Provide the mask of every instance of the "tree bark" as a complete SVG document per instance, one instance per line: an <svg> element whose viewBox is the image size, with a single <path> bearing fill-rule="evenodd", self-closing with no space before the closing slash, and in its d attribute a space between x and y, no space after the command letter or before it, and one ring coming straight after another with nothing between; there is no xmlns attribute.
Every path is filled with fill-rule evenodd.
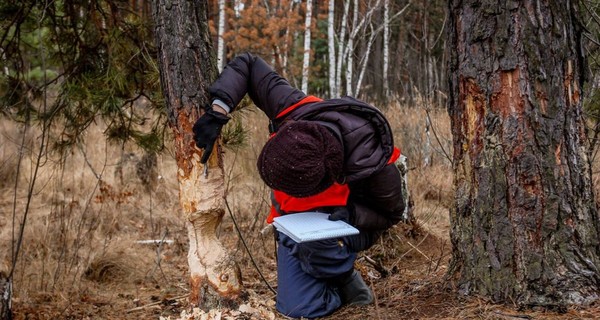
<svg viewBox="0 0 600 320"><path fill-rule="evenodd" d="M207 310L213 308L234 306L241 290L239 270L218 239L215 232L224 214L224 197L225 193L223 164L220 146L216 147L208 163L208 175L203 174L204 167L200 162L201 153L195 146L192 135L192 127L209 98L207 88L217 77L216 59L212 50L207 21L207 1L191 1L155 0L153 12L162 88L168 110L169 124L173 132L180 190L180 202L187 226L190 243L188 258L191 281L191 303Z"/></svg>
<svg viewBox="0 0 600 320"><path fill-rule="evenodd" d="M359 64L360 70L359 75L356 84L355 88L353 91L354 96L359 96L363 79L368 65L372 49L373 44L378 33L373 29L373 22L369 23L370 33L369 39L367 41L367 45L363 56L362 57L360 65Z"/></svg>
<svg viewBox="0 0 600 320"><path fill-rule="evenodd" d="M390 28L389 9L390 3L389 5L389 0L384 0L384 23L383 46L383 70L382 74L383 86L383 93L384 101L388 102L389 90L389 82L388 78L389 64L389 54L390 32Z"/></svg>
<svg viewBox="0 0 600 320"><path fill-rule="evenodd" d="M336 73L336 61L335 38L335 0L329 0L328 5L328 43L329 73L328 77L329 81L329 98L337 98Z"/></svg>
<svg viewBox="0 0 600 320"><path fill-rule="evenodd" d="M301 87L303 92L308 93L308 84L310 61L311 39L312 0L307 0L306 9L305 24L304 47L303 61L302 74L302 83Z"/></svg>
<svg viewBox="0 0 600 320"><path fill-rule="evenodd" d="M599 286L599 227L592 186L590 164L586 153L587 143L581 103L582 73L584 66L580 42L582 32L574 2L567 0L534 1L450 0L449 5L448 41L449 99L448 109L453 133L455 201L451 214L453 256L450 273L456 278L460 293L484 295L498 302L511 302L523 306L541 306L562 308L569 304L585 304L597 299Z"/></svg>
<svg viewBox="0 0 600 320"><path fill-rule="evenodd" d="M12 310L11 306L12 298L12 283L9 278L4 276L4 274L0 272L0 320L12 320Z"/></svg>
<svg viewBox="0 0 600 320"><path fill-rule="evenodd" d="M218 34L217 57L217 69L221 72L224 66L225 56L225 45L223 36L225 32L225 0L218 0L219 19L218 28Z"/></svg>
<svg viewBox="0 0 600 320"><path fill-rule="evenodd" d="M342 88L341 90L342 83L341 79L343 64L347 56L346 37L348 33L347 30L347 22L349 14L350 0L343 0L344 8L339 35L338 36L338 50L336 72L336 97L342 95Z"/></svg>
<svg viewBox="0 0 600 320"><path fill-rule="evenodd" d="M358 22L358 0L354 0L353 7L353 14L352 29L349 33L346 50L348 51L347 55L345 56L346 60L346 95L353 96L354 94L352 90L353 69L354 65L354 40L357 34L359 29Z"/></svg>

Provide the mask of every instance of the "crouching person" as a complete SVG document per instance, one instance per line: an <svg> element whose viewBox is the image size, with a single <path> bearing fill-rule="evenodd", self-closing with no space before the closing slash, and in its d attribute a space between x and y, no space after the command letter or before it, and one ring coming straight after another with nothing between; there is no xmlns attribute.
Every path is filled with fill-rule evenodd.
<svg viewBox="0 0 600 320"><path fill-rule="evenodd" d="M366 305L372 303L374 295L354 267L357 253L370 248L384 231L400 221L404 212L401 175L394 162L400 155L399 149L395 148L391 129L383 114L375 107L350 97L325 100L306 94L292 86L259 57L246 53L232 60L209 89L213 102L195 124L193 130L197 147L205 149L201 162L205 163L223 126L228 120L228 113L233 112L245 94L249 95L258 108L264 112L270 120L271 136L260 153L257 164L261 178L272 190L272 208L266 222L271 223L276 216L306 211L318 211L329 213L330 220L344 220L360 230L360 234L336 239L297 243L281 232L277 232L278 251L278 283L276 307L279 312L290 317L316 318L328 315L344 305Z"/></svg>

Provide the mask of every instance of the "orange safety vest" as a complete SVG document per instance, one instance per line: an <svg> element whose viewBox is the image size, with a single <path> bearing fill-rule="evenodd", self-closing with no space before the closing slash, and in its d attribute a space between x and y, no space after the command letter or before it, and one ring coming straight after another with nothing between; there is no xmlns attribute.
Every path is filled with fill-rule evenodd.
<svg viewBox="0 0 600 320"><path fill-rule="evenodd" d="M299 212L311 210L322 207L345 206L347 202L350 191L347 184L341 184L335 183L325 190L313 196L298 198L291 196L282 191L272 189L273 195L272 201L276 203L271 205L270 213L266 220L270 225L275 217L281 216L281 212L286 213ZM278 118L290 112L298 107L307 103L323 101L315 96L308 96L297 103L283 110L276 118ZM388 162L388 164L394 163L400 157L400 149L395 147L393 153Z"/></svg>

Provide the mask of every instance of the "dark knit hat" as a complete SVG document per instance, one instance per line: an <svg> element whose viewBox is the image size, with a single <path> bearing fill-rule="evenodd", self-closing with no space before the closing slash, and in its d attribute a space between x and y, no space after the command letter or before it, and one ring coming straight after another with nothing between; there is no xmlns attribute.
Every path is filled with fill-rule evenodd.
<svg viewBox="0 0 600 320"><path fill-rule="evenodd" d="M294 197L307 197L322 192L342 176L343 162L343 147L341 142L326 126L310 121L300 120L286 122L264 146L258 158L257 164L260 175L267 185L276 190L282 191Z"/></svg>

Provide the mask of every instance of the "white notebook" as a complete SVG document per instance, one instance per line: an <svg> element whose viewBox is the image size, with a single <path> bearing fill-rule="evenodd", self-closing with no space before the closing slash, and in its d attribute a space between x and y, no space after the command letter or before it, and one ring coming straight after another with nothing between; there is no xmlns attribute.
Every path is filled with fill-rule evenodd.
<svg viewBox="0 0 600 320"><path fill-rule="evenodd" d="M286 215L274 218L273 223L277 230L285 234L298 243L321 240L359 234L359 230L347 223L340 220L336 221L332 221L328 219L329 214L317 212L300 212Z"/></svg>

